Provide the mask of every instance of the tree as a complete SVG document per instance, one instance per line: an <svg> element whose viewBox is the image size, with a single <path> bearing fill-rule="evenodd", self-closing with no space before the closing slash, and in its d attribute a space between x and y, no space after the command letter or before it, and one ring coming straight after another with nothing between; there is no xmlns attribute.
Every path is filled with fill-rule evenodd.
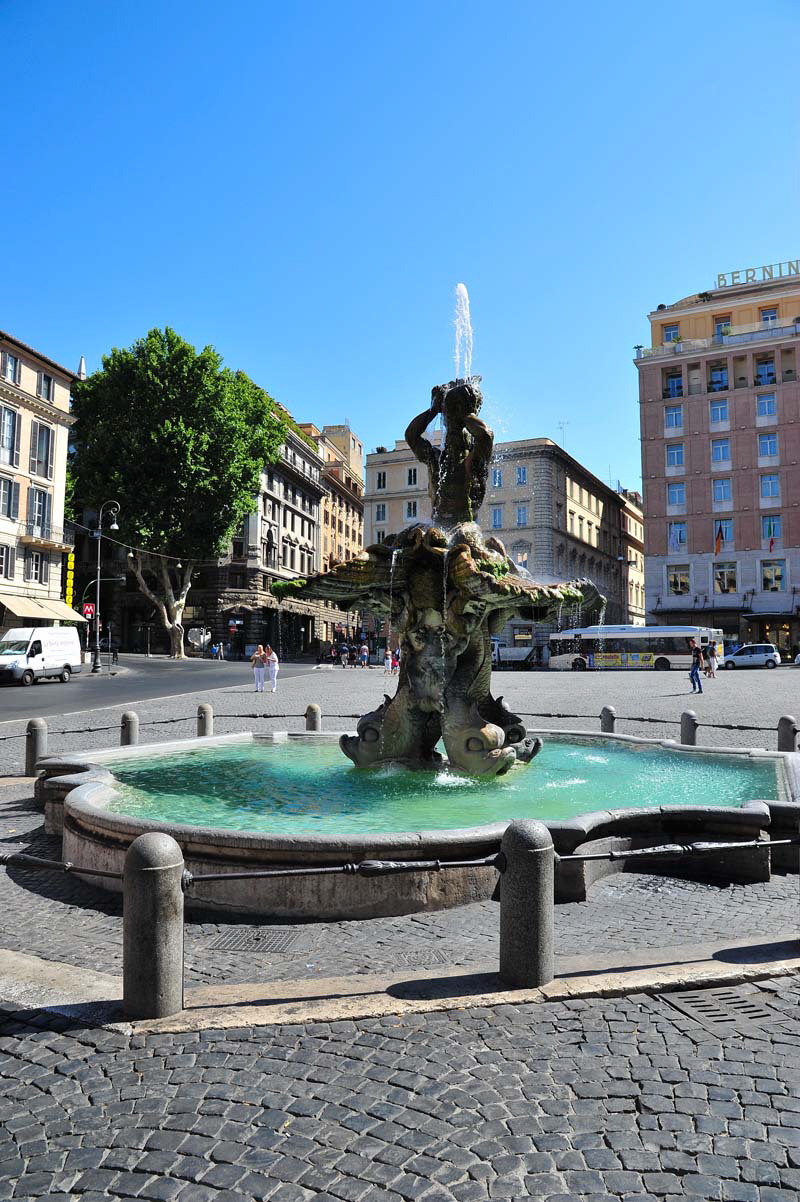
<svg viewBox="0 0 800 1202"><path fill-rule="evenodd" d="M154 329L127 349L114 349L103 360L103 369L74 385L72 466L80 503L97 508L109 497L120 502L120 539L173 559L138 551L128 561L142 593L153 603L170 637L172 656L184 657L182 616L195 564L222 555L234 531L253 508L263 467L277 458L286 435L287 420L270 396L244 374L223 367L221 358L212 347L197 350L169 329Z"/></svg>

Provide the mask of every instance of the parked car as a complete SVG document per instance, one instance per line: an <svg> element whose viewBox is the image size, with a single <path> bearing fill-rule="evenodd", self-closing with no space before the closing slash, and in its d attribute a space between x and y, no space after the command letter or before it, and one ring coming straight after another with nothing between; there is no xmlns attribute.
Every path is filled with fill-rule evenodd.
<svg viewBox="0 0 800 1202"><path fill-rule="evenodd" d="M757 667L776 668L781 662L781 654L773 644L745 644L732 653L725 656L724 665L726 669Z"/></svg>
<svg viewBox="0 0 800 1202"><path fill-rule="evenodd" d="M15 628L7 631L0 641L0 681L30 686L37 680L54 677L65 683L69 681L72 674L81 672L81 652L78 631L74 626Z"/></svg>
<svg viewBox="0 0 800 1202"><path fill-rule="evenodd" d="M110 641L108 635L103 635L100 639L100 649L105 652L110 651L120 651L121 644L114 635L111 636ZM90 643L89 651L93 649L94 644Z"/></svg>

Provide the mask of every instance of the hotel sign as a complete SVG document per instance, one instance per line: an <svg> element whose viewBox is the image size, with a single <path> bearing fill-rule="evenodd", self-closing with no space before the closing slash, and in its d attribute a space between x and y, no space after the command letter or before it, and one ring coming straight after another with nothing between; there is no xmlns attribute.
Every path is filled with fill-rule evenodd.
<svg viewBox="0 0 800 1202"><path fill-rule="evenodd" d="M741 284L746 284L796 276L800 276L800 259L762 266L757 268L751 267L738 271L717 274L715 287L720 288Z"/></svg>

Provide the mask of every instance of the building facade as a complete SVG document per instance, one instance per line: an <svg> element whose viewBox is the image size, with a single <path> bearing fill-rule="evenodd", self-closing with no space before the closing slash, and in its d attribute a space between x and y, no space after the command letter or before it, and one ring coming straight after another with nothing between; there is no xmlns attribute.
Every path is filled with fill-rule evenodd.
<svg viewBox="0 0 800 1202"><path fill-rule="evenodd" d="M800 472L800 388L797 377L800 340L800 266L798 262L719 275L715 289L698 293L650 312L651 346L637 348L645 510L647 521L646 554L646 595L649 620L719 626L731 641L772 641L787 653L800 642Z"/></svg>
<svg viewBox="0 0 800 1202"><path fill-rule="evenodd" d="M49 625L59 620L84 621L62 600L72 582L69 558L75 537L64 521L66 467L70 418L70 393L75 374L6 333L0 332L0 631L19 625Z"/></svg>
<svg viewBox="0 0 800 1202"><path fill-rule="evenodd" d="M358 614L342 611L327 602L287 598L279 602L271 590L276 581L305 578L327 569L341 548L341 558L349 558L361 549L363 534L363 488L359 475L362 445L347 429L347 447L343 427L331 427L321 431L309 424L297 430L290 427L278 461L263 470L256 506L232 540L228 553L214 564L200 565L193 581L184 617L184 626L209 630L211 639L230 645L230 654L241 658L254 644L270 642L281 659L313 654L326 643L355 637L361 622ZM327 529L328 547L336 549L324 551Z"/></svg>
<svg viewBox="0 0 800 1202"><path fill-rule="evenodd" d="M607 622L640 622L644 610L643 517L636 493L611 489L548 438L495 443L486 496L477 518L486 536L499 537L513 561L542 580L589 577L608 599L606 614ZM391 451L383 447L366 457L365 538L368 546L417 521L431 521L426 467L417 461L406 443L399 439ZM505 639L517 645L544 646L553 626L514 617L506 628Z"/></svg>

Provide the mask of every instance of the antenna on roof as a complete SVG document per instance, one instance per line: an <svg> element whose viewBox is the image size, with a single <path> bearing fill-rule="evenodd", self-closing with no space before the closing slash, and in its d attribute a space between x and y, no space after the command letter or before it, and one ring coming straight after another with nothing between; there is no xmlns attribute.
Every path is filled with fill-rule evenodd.
<svg viewBox="0 0 800 1202"><path fill-rule="evenodd" d="M561 443L562 449L566 450L565 444L565 440L564 433L565 427L569 425L569 421L562 420L557 423L559 429L561 433Z"/></svg>

